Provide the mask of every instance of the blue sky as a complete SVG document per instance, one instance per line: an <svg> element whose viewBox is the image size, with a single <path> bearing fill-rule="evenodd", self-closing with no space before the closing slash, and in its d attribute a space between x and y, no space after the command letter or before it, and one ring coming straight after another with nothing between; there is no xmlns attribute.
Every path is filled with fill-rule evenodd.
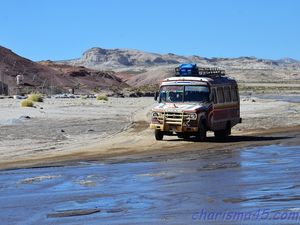
<svg viewBox="0 0 300 225"><path fill-rule="evenodd" d="M54 60L76 58L81 56L82 52L91 47L116 48L130 48L161 53L172 53L184 55L198 55L208 57L226 57L255 56L261 58L278 59L284 57L300 59L300 1L295 0L181 0L72 0L0 0L1 9L0 20L0 45L4 46L25 57L35 60L42 60L49 59Z"/></svg>

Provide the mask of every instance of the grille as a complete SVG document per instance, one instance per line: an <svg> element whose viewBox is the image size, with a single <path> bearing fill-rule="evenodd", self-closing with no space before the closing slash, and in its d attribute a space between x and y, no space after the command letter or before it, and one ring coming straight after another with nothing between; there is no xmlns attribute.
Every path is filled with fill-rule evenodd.
<svg viewBox="0 0 300 225"><path fill-rule="evenodd" d="M183 126L181 125L192 127L197 126L197 120L189 120L188 118L189 114L180 112L162 112L157 118L160 124L164 124L163 123L171 125L178 125Z"/></svg>
<svg viewBox="0 0 300 225"><path fill-rule="evenodd" d="M170 124L178 125L182 125L183 121L184 115L183 113L171 112L165 112L165 123Z"/></svg>

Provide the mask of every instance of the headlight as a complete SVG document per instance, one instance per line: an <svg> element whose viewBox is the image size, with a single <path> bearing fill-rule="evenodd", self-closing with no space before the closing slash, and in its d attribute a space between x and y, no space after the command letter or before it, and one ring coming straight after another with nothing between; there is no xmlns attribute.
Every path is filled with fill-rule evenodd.
<svg viewBox="0 0 300 225"><path fill-rule="evenodd" d="M191 113L193 114L189 114L189 118L192 120L197 120L197 113Z"/></svg>
<svg viewBox="0 0 300 225"><path fill-rule="evenodd" d="M159 115L159 113L157 112L152 112L152 117L158 117Z"/></svg>

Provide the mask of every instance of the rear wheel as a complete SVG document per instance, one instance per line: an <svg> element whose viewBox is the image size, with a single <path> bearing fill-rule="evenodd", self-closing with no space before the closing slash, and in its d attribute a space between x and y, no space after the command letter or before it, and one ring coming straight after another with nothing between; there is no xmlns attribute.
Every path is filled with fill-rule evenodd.
<svg viewBox="0 0 300 225"><path fill-rule="evenodd" d="M199 141L205 141L206 139L207 134L207 130L205 124L205 122L204 121L200 121L199 124L198 131L196 135L196 140Z"/></svg>
<svg viewBox="0 0 300 225"><path fill-rule="evenodd" d="M163 140L164 133L163 132L159 130L155 130L155 139L159 141L162 140Z"/></svg>
<svg viewBox="0 0 300 225"><path fill-rule="evenodd" d="M215 131L214 134L215 138L220 139L224 139L230 135L231 135L231 126L229 122L228 122L225 129L223 130Z"/></svg>

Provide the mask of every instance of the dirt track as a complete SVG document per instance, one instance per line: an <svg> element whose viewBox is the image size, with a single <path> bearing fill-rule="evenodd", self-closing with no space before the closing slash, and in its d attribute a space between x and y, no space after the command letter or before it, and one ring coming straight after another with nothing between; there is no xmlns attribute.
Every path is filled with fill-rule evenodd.
<svg viewBox="0 0 300 225"><path fill-rule="evenodd" d="M149 155L170 154L192 150L235 148L257 145L279 143L285 142L286 136L299 134L300 126L300 104L287 102L252 98L242 98L241 105L241 114L243 118L243 123L235 127L232 137L225 143L216 142L211 133L207 142L201 143L187 142L174 137L167 137L161 142L154 141L153 131L147 128L150 109L154 103L153 98L121 99L112 98L106 103L90 100L73 99L67 100L47 100L36 109L21 109L15 100L1 100L2 106L1 110L6 111L0 119L2 123L0 135L1 142L0 147L0 165L2 169L9 168L39 166L53 164L63 164L67 162L74 162L84 160L111 160L112 156L124 157L128 160ZM20 115L28 115L31 119L20 119ZM9 121L13 124L2 124ZM8 107L12 114L7 113Z"/></svg>

